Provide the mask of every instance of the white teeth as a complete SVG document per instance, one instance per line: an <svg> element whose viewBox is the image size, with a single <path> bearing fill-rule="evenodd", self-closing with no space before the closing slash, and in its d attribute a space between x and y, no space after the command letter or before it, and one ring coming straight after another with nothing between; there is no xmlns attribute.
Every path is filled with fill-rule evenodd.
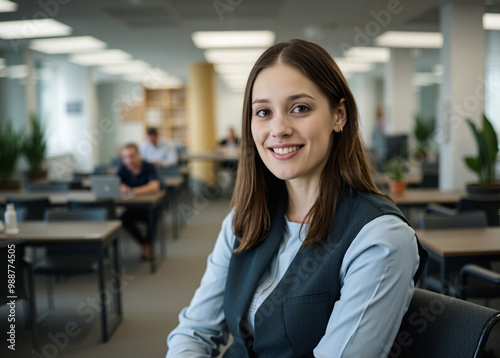
<svg viewBox="0 0 500 358"><path fill-rule="evenodd" d="M286 154L291 153L299 149L299 147L295 146L294 147L278 148L272 148L275 153L282 154Z"/></svg>

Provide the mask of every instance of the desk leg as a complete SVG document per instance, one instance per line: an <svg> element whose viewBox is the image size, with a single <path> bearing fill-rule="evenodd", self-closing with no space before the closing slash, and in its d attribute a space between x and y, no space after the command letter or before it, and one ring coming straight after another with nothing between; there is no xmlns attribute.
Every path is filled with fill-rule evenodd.
<svg viewBox="0 0 500 358"><path fill-rule="evenodd" d="M116 274L116 284L115 291L116 289L115 298L115 303L119 320L121 320L122 316L122 311L121 290L122 290L120 274L119 255L118 239L117 239L113 241L113 253L114 257L113 258L115 274Z"/></svg>
<svg viewBox="0 0 500 358"><path fill-rule="evenodd" d="M173 235L174 239L178 239L179 235L179 225L180 227L178 212L178 194L176 189L174 189L170 191L171 200L170 198L170 207L172 211L172 213Z"/></svg>
<svg viewBox="0 0 500 358"><path fill-rule="evenodd" d="M441 289L441 293L446 295L448 293L447 278L447 269L446 260L443 256L440 260L440 271Z"/></svg>
<svg viewBox="0 0 500 358"><path fill-rule="evenodd" d="M101 310L101 318L102 340L103 342L107 342L108 340L107 317L106 302L106 295L104 273L104 249L102 244L100 244L97 251L98 267L98 272L99 290Z"/></svg>

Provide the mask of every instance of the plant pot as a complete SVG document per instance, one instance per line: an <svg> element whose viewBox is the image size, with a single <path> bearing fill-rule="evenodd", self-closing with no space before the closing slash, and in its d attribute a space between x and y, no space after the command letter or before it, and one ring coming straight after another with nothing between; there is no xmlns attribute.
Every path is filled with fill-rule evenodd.
<svg viewBox="0 0 500 358"><path fill-rule="evenodd" d="M389 183L389 187L391 195L400 196L404 194L407 186L407 182L405 181L395 181L391 180Z"/></svg>
<svg viewBox="0 0 500 358"><path fill-rule="evenodd" d="M25 177L28 182L39 181L46 181L47 179L47 170L41 169L37 169L35 170L29 170L24 173L25 175Z"/></svg>
<svg viewBox="0 0 500 358"><path fill-rule="evenodd" d="M470 183L466 185L466 187L467 193L472 196L496 195L500 195L500 183L483 184L475 183Z"/></svg>
<svg viewBox="0 0 500 358"><path fill-rule="evenodd" d="M11 181L4 183L0 183L0 190L13 191L19 191L21 188L21 183L18 181Z"/></svg>

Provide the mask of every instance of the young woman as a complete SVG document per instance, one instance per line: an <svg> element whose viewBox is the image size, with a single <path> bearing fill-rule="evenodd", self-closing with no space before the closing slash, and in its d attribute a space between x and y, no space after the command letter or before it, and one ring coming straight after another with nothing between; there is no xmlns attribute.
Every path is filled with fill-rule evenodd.
<svg viewBox="0 0 500 358"><path fill-rule="evenodd" d="M356 103L343 75L330 55L318 45L302 40L292 40L272 46L258 59L250 74L245 93L242 132L242 150L232 204L234 208L224 221L214 249L208 259L207 269L190 305L180 313L178 326L168 337L168 358L214 357L219 353L219 344L226 344L229 332L233 337L233 343L224 354L225 358L344 357L387 357L411 298L426 257L412 229L396 206L375 187L359 133Z"/></svg>

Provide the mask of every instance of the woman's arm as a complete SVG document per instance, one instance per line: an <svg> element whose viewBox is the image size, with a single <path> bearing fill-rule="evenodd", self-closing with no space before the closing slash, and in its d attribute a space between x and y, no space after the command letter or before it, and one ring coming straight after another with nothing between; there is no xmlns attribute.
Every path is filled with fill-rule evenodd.
<svg viewBox="0 0 500 358"><path fill-rule="evenodd" d="M419 260L414 230L396 216L384 215L368 223L359 233L344 256L340 274L342 285L340 299L336 302L323 338L314 350L314 356L320 358L329 357L342 358L351 357L364 358L387 357L414 292L413 276L418 268Z"/></svg>
<svg viewBox="0 0 500 358"><path fill-rule="evenodd" d="M198 358L213 357L219 355L219 344L226 344L228 335L223 310L223 298L227 274L235 238L233 232L232 220L233 211L224 220L213 251L209 256L207 262L207 267L200 285L191 301L190 305L182 310L179 316L179 324L169 335L167 341L169 349L166 358Z"/></svg>

